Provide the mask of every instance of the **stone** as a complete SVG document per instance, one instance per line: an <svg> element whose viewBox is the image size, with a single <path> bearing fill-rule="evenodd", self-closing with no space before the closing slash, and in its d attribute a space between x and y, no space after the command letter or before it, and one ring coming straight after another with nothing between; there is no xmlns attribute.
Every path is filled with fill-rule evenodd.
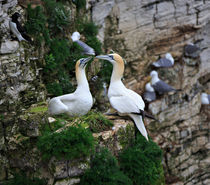
<svg viewBox="0 0 210 185"><path fill-rule="evenodd" d="M11 41L7 40L7 41L2 43L1 45L0 54L6 54L15 53L19 47L19 43L16 41Z"/></svg>
<svg viewBox="0 0 210 185"><path fill-rule="evenodd" d="M78 178L73 178L69 179L65 179L58 181L56 181L55 185L74 185L79 183L80 181L80 179Z"/></svg>

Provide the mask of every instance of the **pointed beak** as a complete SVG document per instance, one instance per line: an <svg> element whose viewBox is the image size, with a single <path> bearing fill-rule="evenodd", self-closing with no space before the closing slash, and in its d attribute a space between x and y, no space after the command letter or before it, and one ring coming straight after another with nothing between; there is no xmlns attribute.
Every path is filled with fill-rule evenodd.
<svg viewBox="0 0 210 185"><path fill-rule="evenodd" d="M104 60L106 60L110 61L110 59L109 55L100 55L96 56L96 58Z"/></svg>
<svg viewBox="0 0 210 185"><path fill-rule="evenodd" d="M92 58L93 57L89 57L84 59L84 63L87 64Z"/></svg>

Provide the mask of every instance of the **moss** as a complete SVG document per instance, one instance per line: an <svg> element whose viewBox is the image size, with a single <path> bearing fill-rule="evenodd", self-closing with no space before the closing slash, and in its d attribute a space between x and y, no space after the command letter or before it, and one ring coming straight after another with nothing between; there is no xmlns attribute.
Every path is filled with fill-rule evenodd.
<svg viewBox="0 0 210 185"><path fill-rule="evenodd" d="M150 185L160 185L165 184L164 181L163 169L161 163L162 157L162 153L161 149L150 139L148 142L142 135L139 134L132 146L126 149L120 154L119 158L120 166L122 170L133 182L133 184Z"/></svg>
<svg viewBox="0 0 210 185"><path fill-rule="evenodd" d="M134 127L130 125L127 125L126 128L120 128L118 132L118 134L119 142L123 149L127 148L132 145L132 144L134 141L134 134L135 136L134 131L135 133L134 128Z"/></svg>
<svg viewBox="0 0 210 185"><path fill-rule="evenodd" d="M29 112L34 113L41 113L46 112L48 108L45 106L39 106L37 107L32 107L29 111Z"/></svg>
<svg viewBox="0 0 210 185"><path fill-rule="evenodd" d="M72 126L68 128L67 129L60 132L47 133L42 136L39 137L37 144L38 149L41 151L44 160L49 159L54 156L54 157L58 159L63 159L61 158L72 160L70 159L80 158L84 158L90 155L93 151L95 142L93 137L91 133L87 130L81 127L78 127Z"/></svg>
<svg viewBox="0 0 210 185"><path fill-rule="evenodd" d="M74 125L80 125L84 128L89 128L91 132L92 132L96 133L108 130L110 130L113 125L113 123L102 114L98 112L90 111L89 113L83 116L77 117L71 117L65 114L59 115L58 115L54 118L59 119L65 120L69 122L74 122Z"/></svg>
<svg viewBox="0 0 210 185"><path fill-rule="evenodd" d="M121 172L117 162L117 160L107 149L103 149L103 148L95 154L91 161L91 168L87 170L83 176L82 177L80 183L82 185L90 185L94 184L101 185L130 185L133 183L132 182L126 175Z"/></svg>
<svg viewBox="0 0 210 185"><path fill-rule="evenodd" d="M40 179L35 177L31 178L32 177L27 177L25 174L21 173L20 174L16 174L15 173L14 178L11 179L4 183L2 184L5 185L30 185L28 184L33 185L47 185L47 183L44 179Z"/></svg>

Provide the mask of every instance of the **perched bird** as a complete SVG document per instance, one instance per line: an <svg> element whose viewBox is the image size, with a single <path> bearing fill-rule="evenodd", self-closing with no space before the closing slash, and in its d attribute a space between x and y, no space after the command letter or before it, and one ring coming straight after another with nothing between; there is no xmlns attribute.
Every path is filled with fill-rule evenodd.
<svg viewBox="0 0 210 185"><path fill-rule="evenodd" d="M165 58L162 58L157 61L151 64L154 66L158 68L163 67L167 68L168 67L172 67L174 64L174 60L171 54L170 53L166 53Z"/></svg>
<svg viewBox="0 0 210 185"><path fill-rule="evenodd" d="M112 76L111 74L111 79L108 91L108 96L110 103L114 109L115 109L122 115L127 115L132 118L135 123L136 126L143 136L148 140L148 136L143 120L144 116L150 117L144 110L145 104L141 96L139 95L135 92L131 90L126 88L122 82L121 79L123 77L124 69L124 62L121 56L115 53L113 54L96 56L96 58L106 60L112 63L113 67Z"/></svg>
<svg viewBox="0 0 210 185"><path fill-rule="evenodd" d="M210 104L210 95L209 95L206 93L202 93L201 96L201 104L208 105Z"/></svg>
<svg viewBox="0 0 210 185"><path fill-rule="evenodd" d="M194 43L191 43L187 44L184 48L184 50L185 56L193 58L197 58L199 56L200 48L193 44Z"/></svg>
<svg viewBox="0 0 210 185"><path fill-rule="evenodd" d="M180 89L175 89L167 84L163 81L158 78L158 73L156 71L152 71L150 74L151 78L152 78L151 80L151 84L153 88L154 88L157 93L161 95L162 94L173 91L180 91Z"/></svg>
<svg viewBox="0 0 210 185"><path fill-rule="evenodd" d="M90 91L88 82L86 77L85 70L86 65L91 58L91 57L87 58L83 58L77 61L75 68L76 68L76 72L77 88L75 92L73 93L60 96L52 98L49 103L48 109L50 114L55 115L63 113L69 114L67 115L71 116L78 116L85 115L91 108L93 104L93 99Z"/></svg>
<svg viewBox="0 0 210 185"><path fill-rule="evenodd" d="M156 94L154 89L151 85L150 83L147 83L145 87L145 93L144 91L143 97L145 101L150 102L156 100Z"/></svg>
<svg viewBox="0 0 210 185"><path fill-rule="evenodd" d="M80 38L80 33L78 32L74 32L71 37L72 41L77 43L83 50L83 52L82 53L87 55L91 55L95 56L95 52L94 49L89 46L83 42L79 40Z"/></svg>
<svg viewBox="0 0 210 185"><path fill-rule="evenodd" d="M24 29L19 22L18 19L20 16L20 14L16 12L12 15L11 19L12 18L9 22L10 29L13 34L17 37L19 41L23 41L21 40L29 42L33 41L31 39L26 33Z"/></svg>

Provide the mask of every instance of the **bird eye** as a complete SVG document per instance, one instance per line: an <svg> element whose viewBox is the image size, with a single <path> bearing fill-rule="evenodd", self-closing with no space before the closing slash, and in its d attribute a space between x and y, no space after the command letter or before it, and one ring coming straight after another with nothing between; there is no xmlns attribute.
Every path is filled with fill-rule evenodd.
<svg viewBox="0 0 210 185"><path fill-rule="evenodd" d="M113 55L109 55L109 57L113 60L114 60L114 56Z"/></svg>

